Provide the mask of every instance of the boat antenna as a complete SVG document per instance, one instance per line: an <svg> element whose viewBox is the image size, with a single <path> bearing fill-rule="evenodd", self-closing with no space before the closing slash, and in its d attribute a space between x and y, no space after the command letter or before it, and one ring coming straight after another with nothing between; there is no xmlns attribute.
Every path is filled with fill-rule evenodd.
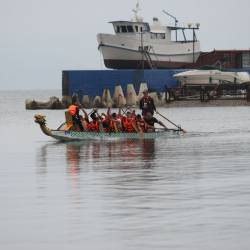
<svg viewBox="0 0 250 250"><path fill-rule="evenodd" d="M174 19L175 23L176 33L176 42L177 40L177 30L178 22L179 22L176 17L171 14L168 12L164 10L162 10L162 12L173 19Z"/></svg>
<svg viewBox="0 0 250 250"><path fill-rule="evenodd" d="M134 16L136 21L140 21L138 20L140 19L138 15L139 11L141 11L140 6L139 0L138 0L136 4L136 5L135 9L131 10L134 12Z"/></svg>

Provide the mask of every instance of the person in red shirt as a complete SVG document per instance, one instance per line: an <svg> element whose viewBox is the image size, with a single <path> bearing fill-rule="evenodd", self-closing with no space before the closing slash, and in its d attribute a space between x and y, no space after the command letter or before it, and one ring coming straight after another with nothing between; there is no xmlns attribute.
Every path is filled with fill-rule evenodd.
<svg viewBox="0 0 250 250"><path fill-rule="evenodd" d="M154 101L149 95L148 90L144 90L143 92L143 96L140 101L139 105L141 110L142 110L142 115L145 116L147 112L149 112L153 115L156 110L155 103L154 105Z"/></svg>

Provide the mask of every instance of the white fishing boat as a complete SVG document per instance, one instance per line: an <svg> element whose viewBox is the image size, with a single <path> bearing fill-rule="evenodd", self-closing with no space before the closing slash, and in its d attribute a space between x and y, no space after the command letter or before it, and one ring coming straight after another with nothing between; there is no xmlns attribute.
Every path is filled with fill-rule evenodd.
<svg viewBox="0 0 250 250"><path fill-rule="evenodd" d="M102 33L97 35L98 44L98 48L102 54L104 59L104 63L107 68L120 69L145 68L182 68L195 63L200 55L200 43L197 39L195 31L199 29L200 25L199 23L193 24L189 24L186 26L179 26L177 19L166 11L163 12L175 20L175 26L163 26L158 18L153 18L153 23L144 22L142 18L137 15L140 10L138 2L136 8L133 11L135 15L131 21L124 21L122 20L110 22L113 26L115 34L104 34ZM191 33L192 39L188 40L185 32L189 30ZM172 38L174 34L175 39Z"/></svg>
<svg viewBox="0 0 250 250"><path fill-rule="evenodd" d="M191 70L179 73L174 75L174 78L180 82L182 86L187 85L215 85L227 83L230 84L243 84L245 83L250 82L250 76L248 72L234 72L224 71L212 69L207 69L209 70Z"/></svg>

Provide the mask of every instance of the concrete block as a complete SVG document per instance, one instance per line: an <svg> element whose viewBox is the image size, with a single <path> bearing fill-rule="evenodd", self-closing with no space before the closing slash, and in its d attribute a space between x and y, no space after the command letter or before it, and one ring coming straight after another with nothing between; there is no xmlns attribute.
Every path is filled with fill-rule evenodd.
<svg viewBox="0 0 250 250"><path fill-rule="evenodd" d="M70 96L63 96L62 98L62 102L67 108L72 102L72 97Z"/></svg>
<svg viewBox="0 0 250 250"><path fill-rule="evenodd" d="M100 98L100 96L96 96L93 101L92 104L92 108L102 108L101 96Z"/></svg>
<svg viewBox="0 0 250 250"><path fill-rule="evenodd" d="M127 93L126 102L128 106L135 106L138 102L138 98L136 94L136 92L134 88L134 85L132 84L128 84L127 87Z"/></svg>
<svg viewBox="0 0 250 250"><path fill-rule="evenodd" d="M124 107L126 104L126 99L125 99L123 91L121 85L118 85L115 87L114 94L113 98L114 106L118 108L120 107Z"/></svg>
<svg viewBox="0 0 250 250"><path fill-rule="evenodd" d="M88 95L84 95L82 99L82 104L83 108L89 108L90 106L90 100Z"/></svg>
<svg viewBox="0 0 250 250"><path fill-rule="evenodd" d="M141 83L140 85L138 97L139 101L141 99L143 95L143 91L145 90L149 90L148 89L147 83Z"/></svg>
<svg viewBox="0 0 250 250"><path fill-rule="evenodd" d="M102 99L102 103L103 107L107 108L111 108L113 105L113 101L111 97L110 90L108 89L104 89L103 92Z"/></svg>

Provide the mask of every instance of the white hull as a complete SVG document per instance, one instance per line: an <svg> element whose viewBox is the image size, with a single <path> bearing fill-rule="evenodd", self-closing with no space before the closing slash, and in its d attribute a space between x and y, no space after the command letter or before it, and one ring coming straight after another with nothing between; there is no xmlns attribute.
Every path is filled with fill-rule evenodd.
<svg viewBox="0 0 250 250"><path fill-rule="evenodd" d="M216 70L191 70L174 75L174 76L177 80L181 82L182 85L208 85L225 83L242 84L248 82L250 82L250 77L248 73L249 72L227 72Z"/></svg>
<svg viewBox="0 0 250 250"><path fill-rule="evenodd" d="M99 48L104 58L104 60L113 60L134 61L141 61L142 59L142 54L140 51L133 49L119 47L104 45L103 45L99 47ZM157 62L157 61L162 62L168 62L187 63L193 63L193 53L180 54L168 53L170 54L157 53L153 53L149 52L150 57L152 61ZM197 52L194 55L194 61L196 61L201 53ZM144 59L146 62L146 59L144 55Z"/></svg>
<svg viewBox="0 0 250 250"><path fill-rule="evenodd" d="M190 42L174 42L169 39L151 39L150 34L144 34L143 39L143 45L142 43L142 39L140 34L118 34L114 35L110 34L98 34L97 37L99 47L98 47L103 56L106 67L111 68L136 68L136 66L141 64L143 60L146 66L150 60L157 68L165 68L184 67L189 64L192 64L196 62L200 55L200 45L199 41ZM144 48L144 53L146 50L146 54L141 52L142 47Z"/></svg>

